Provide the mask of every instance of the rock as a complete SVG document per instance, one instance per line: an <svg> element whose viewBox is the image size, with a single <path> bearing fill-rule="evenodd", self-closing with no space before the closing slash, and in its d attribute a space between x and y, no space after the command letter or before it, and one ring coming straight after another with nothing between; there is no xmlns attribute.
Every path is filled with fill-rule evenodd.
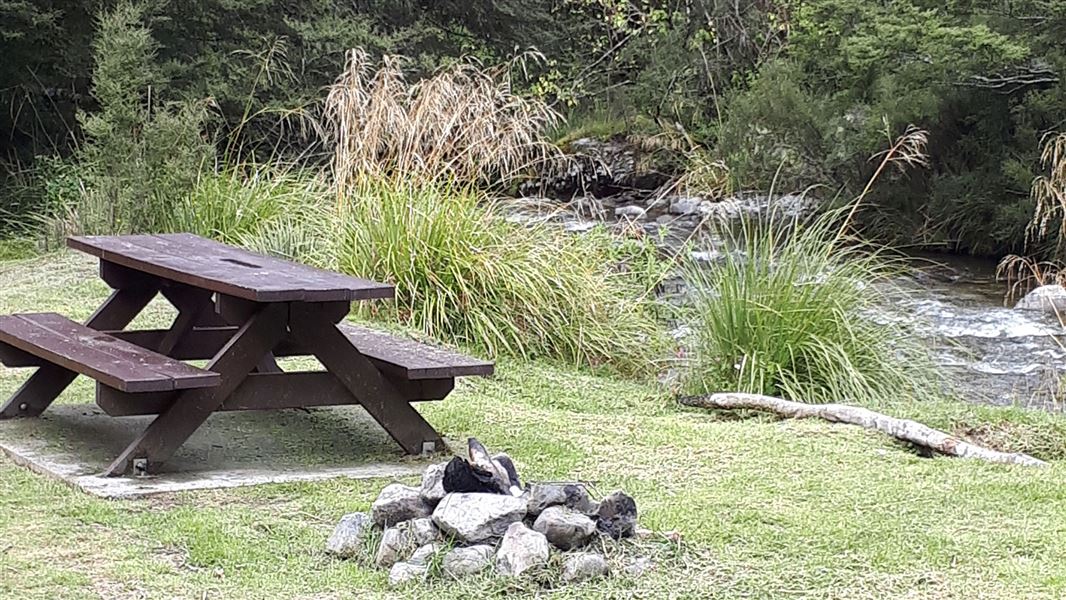
<svg viewBox="0 0 1066 600"><path fill-rule="evenodd" d="M372 525L371 517L366 512L357 512L343 516L326 542L326 552L344 558L349 558L355 556L363 550L366 535Z"/></svg>
<svg viewBox="0 0 1066 600"><path fill-rule="evenodd" d="M566 506L587 515L593 515L597 514L598 506L590 498L584 486L577 484L533 484L530 489L527 511L530 516L538 516L546 507L561 505Z"/></svg>
<svg viewBox="0 0 1066 600"><path fill-rule="evenodd" d="M457 578L474 574L482 571L491 565L495 549L489 545L477 545L473 546L455 548L446 554L441 562L444 572L453 577Z"/></svg>
<svg viewBox="0 0 1066 600"><path fill-rule="evenodd" d="M447 463L432 464L424 471L420 491L420 496L423 502L431 508L436 506L445 494L443 483L444 474Z"/></svg>
<svg viewBox="0 0 1066 600"><path fill-rule="evenodd" d="M496 540L502 536L511 524L522 520L527 514L527 499L498 494L474 493L450 493L444 497L433 512L432 519L439 529L446 534L454 536L461 544L472 545Z"/></svg>
<svg viewBox="0 0 1066 600"><path fill-rule="evenodd" d="M407 530L414 545L421 546L440 540L440 532L430 517L423 518L413 519L400 524L398 527Z"/></svg>
<svg viewBox="0 0 1066 600"><path fill-rule="evenodd" d="M430 508L421 500L420 489L395 483L387 486L383 489L372 505L371 512L375 524L384 528L415 518L426 517L430 514Z"/></svg>
<svg viewBox="0 0 1066 600"><path fill-rule="evenodd" d="M432 557L444 548L443 544L435 543L429 543L421 546L415 550L406 562L409 564L422 566L427 565Z"/></svg>
<svg viewBox="0 0 1066 600"><path fill-rule="evenodd" d="M637 520L637 510L635 500L628 495L621 491L616 491L601 501L597 516L597 527L603 533L615 539L619 539L633 536L636 528Z"/></svg>
<svg viewBox="0 0 1066 600"><path fill-rule="evenodd" d="M698 197L675 197L670 200L669 213L675 215L693 215L699 213L703 201Z"/></svg>
<svg viewBox="0 0 1066 600"><path fill-rule="evenodd" d="M412 541L409 530L393 527L384 530L375 558L375 564L380 567L388 568L400 561L414 550L416 546Z"/></svg>
<svg viewBox="0 0 1066 600"><path fill-rule="evenodd" d="M632 205L618 207L614 211L615 217L622 217L641 218L645 213L645 209L641 207Z"/></svg>
<svg viewBox="0 0 1066 600"><path fill-rule="evenodd" d="M640 577L650 570L654 568L654 563L649 557L638 557L627 565L624 570L627 575L633 577Z"/></svg>
<svg viewBox="0 0 1066 600"><path fill-rule="evenodd" d="M568 557L564 563L562 573L563 582L576 583L606 576L608 572L608 563L602 555L595 553L579 553Z"/></svg>
<svg viewBox="0 0 1066 600"><path fill-rule="evenodd" d="M423 581L427 577L428 569L425 565L415 565L403 562L399 562L392 565L389 574L389 585L393 587L398 587L416 581Z"/></svg>
<svg viewBox="0 0 1066 600"><path fill-rule="evenodd" d="M530 529L520 522L511 524L507 529L496 556L496 568L499 573L506 576L518 576L532 568L545 565L549 559L550 548L547 540L543 534Z"/></svg>
<svg viewBox="0 0 1066 600"><path fill-rule="evenodd" d="M1045 285L1036 288L1027 294L1016 304L1015 308L1025 310L1039 310L1054 315L1058 314L1066 318L1066 289L1059 285Z"/></svg>
<svg viewBox="0 0 1066 600"><path fill-rule="evenodd" d="M595 533L597 528L596 523L587 516L565 506L552 506L545 509L537 518L532 529L543 534L550 543L563 550L569 550L587 544Z"/></svg>

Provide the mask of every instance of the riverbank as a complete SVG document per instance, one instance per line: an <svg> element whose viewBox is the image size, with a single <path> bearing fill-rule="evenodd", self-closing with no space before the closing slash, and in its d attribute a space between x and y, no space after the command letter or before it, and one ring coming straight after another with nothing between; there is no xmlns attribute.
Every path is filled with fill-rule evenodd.
<svg viewBox="0 0 1066 600"><path fill-rule="evenodd" d="M1041 412L940 402L886 403L878 409L978 439L1001 449L1027 452L1054 462L1050 469L1014 468L946 458L927 459L880 435L831 424L724 415L679 408L669 392L654 383L622 380L539 362L503 360L494 379L463 385L446 402L419 408L449 438L478 437L489 446L509 453L531 480L584 479L605 493L621 486L641 499L641 521L650 529L681 532L681 544L663 541L657 551L677 558L639 578L614 577L609 584L578 586L552 592L530 579L510 585L488 578L397 592L388 591L384 572L330 559L322 552L325 538L342 513L367 509L384 482L342 480L163 496L147 500L112 502L91 499L0 459L0 539L4 539L0 595L19 598L158 597L258 598L481 597L506 594L518 597L779 598L1058 598L1066 594L1066 475L1066 418ZM93 273L94 263L70 252L0 264L0 313L33 308L84 317L104 290ZM9 394L25 374L0 369L0 394ZM78 387L63 402L89 401L88 387ZM166 318L158 309L149 319Z"/></svg>

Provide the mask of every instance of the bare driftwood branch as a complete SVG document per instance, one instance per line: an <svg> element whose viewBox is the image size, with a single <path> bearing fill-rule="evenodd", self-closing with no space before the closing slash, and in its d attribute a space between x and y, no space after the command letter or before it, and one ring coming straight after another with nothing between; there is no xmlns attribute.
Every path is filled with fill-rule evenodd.
<svg viewBox="0 0 1066 600"><path fill-rule="evenodd" d="M990 462L1031 466L1048 466L1046 462L1023 453L1005 453L975 445L912 420L895 418L863 408L840 404L805 404L762 395L739 393L721 393L704 396L684 397L678 401L684 405L703 408L732 410L749 409L771 412L788 418L818 418L832 422L849 424L879 431L899 439L950 456L981 459Z"/></svg>

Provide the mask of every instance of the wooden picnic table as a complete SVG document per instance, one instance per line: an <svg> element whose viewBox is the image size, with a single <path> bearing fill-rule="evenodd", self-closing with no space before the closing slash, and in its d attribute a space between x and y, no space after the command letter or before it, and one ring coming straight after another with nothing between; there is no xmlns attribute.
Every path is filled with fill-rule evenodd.
<svg viewBox="0 0 1066 600"><path fill-rule="evenodd" d="M100 258L100 276L114 291L84 325L51 312L0 316L0 362L13 367L38 367L36 371L0 410L0 418L39 416L80 373L96 380L96 401L109 416L158 415L104 472L109 475L154 473L215 411L224 410L258 410L360 404L408 454L443 450L443 440L410 403L442 399L452 390L456 376L492 374L493 364L389 334L341 323L355 301L393 297L394 287L250 252L189 234L69 237L68 246ZM125 330L156 295L161 295L179 311L169 329ZM275 359L282 356L314 356L325 371L284 372ZM183 361L208 360L201 369Z"/></svg>

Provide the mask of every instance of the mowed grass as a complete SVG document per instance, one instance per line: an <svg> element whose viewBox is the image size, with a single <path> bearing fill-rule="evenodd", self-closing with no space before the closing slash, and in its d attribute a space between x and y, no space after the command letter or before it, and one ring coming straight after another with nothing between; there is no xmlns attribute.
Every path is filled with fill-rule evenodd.
<svg viewBox="0 0 1066 600"><path fill-rule="evenodd" d="M591 480L603 493L621 487L636 496L645 527L682 532L681 545L649 544L660 560L658 568L639 579L618 576L599 583L550 590L531 580L508 583L487 576L458 584L441 580L426 588L389 591L385 572L326 557L321 546L336 520L347 511L366 510L385 481L334 481L179 494L122 502L97 500L0 459L0 598L420 598L547 597L562 598L1063 598L1066 592L1066 462L1056 461L1049 469L1030 469L943 458L927 459L876 433L827 424L681 410L658 385L611 379L546 364L503 361L495 378L464 383L447 401L420 408L447 437L477 436L491 448L508 451L529 480ZM0 265L0 311L53 310L84 319L107 292L96 278L94 262L71 253ZM886 407L899 415L924 418L941 426L1007 428L1051 458L1062 456L1062 418L1020 411L918 403ZM7 396L27 373L0 369L0 395ZM78 385L62 399L66 402L90 401L90 386ZM168 311L155 306L146 321L162 322Z"/></svg>

